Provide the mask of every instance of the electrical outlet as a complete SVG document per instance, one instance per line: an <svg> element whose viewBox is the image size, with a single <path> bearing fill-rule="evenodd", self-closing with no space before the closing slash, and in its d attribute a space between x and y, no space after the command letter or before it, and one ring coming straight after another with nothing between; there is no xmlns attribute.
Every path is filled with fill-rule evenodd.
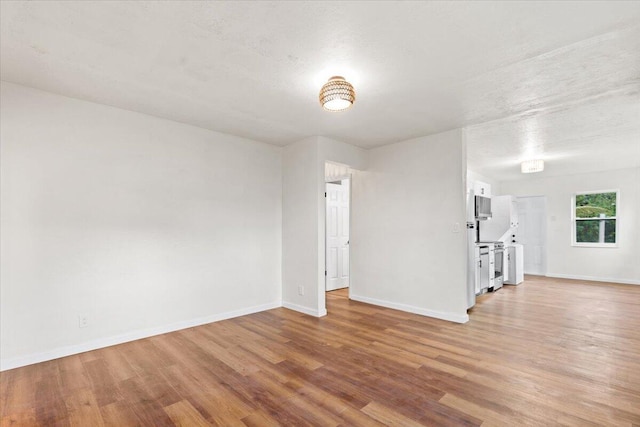
<svg viewBox="0 0 640 427"><path fill-rule="evenodd" d="M453 224L452 228L452 232L455 233L459 233L460 231L460 223L457 222Z"/></svg>
<svg viewBox="0 0 640 427"><path fill-rule="evenodd" d="M86 328L88 325L88 316L83 314L84 315L78 315L79 328Z"/></svg>
<svg viewBox="0 0 640 427"><path fill-rule="evenodd" d="M300 296L304 296L304 286L299 286L298 289L298 293Z"/></svg>

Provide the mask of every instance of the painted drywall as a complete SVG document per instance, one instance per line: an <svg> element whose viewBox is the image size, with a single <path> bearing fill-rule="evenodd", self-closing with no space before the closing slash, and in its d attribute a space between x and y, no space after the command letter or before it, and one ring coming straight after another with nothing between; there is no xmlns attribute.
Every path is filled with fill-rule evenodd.
<svg viewBox="0 0 640 427"><path fill-rule="evenodd" d="M129 339L276 306L281 304L281 213L282 205L281 148L127 111L55 95L9 83L1 83L1 345L2 367L6 368ZM88 327L79 328L78 315L87 315ZM315 234L315 222L309 233Z"/></svg>
<svg viewBox="0 0 640 427"><path fill-rule="evenodd" d="M572 175L560 177L544 177L525 180L501 182L501 188L504 193L519 196L547 196L547 276L640 284L640 167L603 172ZM571 247L571 198L576 192L606 190L619 189L620 193L618 212L618 248Z"/></svg>
<svg viewBox="0 0 640 427"><path fill-rule="evenodd" d="M317 224L318 220L317 199L318 178L316 173L318 158L317 136L294 143L283 148L282 160L282 290L283 306L315 316L321 316L327 313L320 312L318 306L318 294L315 288L318 275L317 249L318 241Z"/></svg>
<svg viewBox="0 0 640 427"><path fill-rule="evenodd" d="M325 316L326 312L324 279L325 259L325 162L337 163L358 169L366 169L367 151L360 148L324 137L311 137L290 145L283 148L283 232L282 247L283 306L315 316Z"/></svg>
<svg viewBox="0 0 640 427"><path fill-rule="evenodd" d="M363 301L459 322L467 322L466 303L466 254L465 209L466 165L464 135L461 129L435 135L411 140L370 150L367 171L354 173L352 186L351 261L351 298Z"/></svg>

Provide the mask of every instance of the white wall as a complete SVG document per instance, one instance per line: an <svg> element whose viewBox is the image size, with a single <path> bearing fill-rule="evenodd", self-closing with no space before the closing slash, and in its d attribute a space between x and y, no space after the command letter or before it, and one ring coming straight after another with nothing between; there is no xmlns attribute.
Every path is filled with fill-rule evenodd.
<svg viewBox="0 0 640 427"><path fill-rule="evenodd" d="M317 136L284 147L282 162L283 171L282 180L283 203L282 216L282 290L283 306L315 316L327 314L319 311L318 293L315 287L317 278L319 274L317 258L318 237L317 228L318 220L317 199L318 177L316 173L318 158ZM304 295L300 295L299 287L302 287Z"/></svg>
<svg viewBox="0 0 640 427"><path fill-rule="evenodd" d="M3 369L161 332L281 305L281 149L272 146L135 113L63 97L2 82L1 131L1 352ZM90 326L79 329L77 315L87 314ZM315 236L315 223L308 232Z"/></svg>
<svg viewBox="0 0 640 427"><path fill-rule="evenodd" d="M327 161L343 164L356 169L366 169L367 151L360 148L324 137L312 137L284 147L283 152L283 276L283 306L315 316L326 316L324 276L325 262L325 165ZM299 286L304 287L304 295L299 294Z"/></svg>
<svg viewBox="0 0 640 427"><path fill-rule="evenodd" d="M354 174L352 185L351 264L351 298L363 301L459 322L467 322L466 305L466 241L465 222L466 150L461 129L412 140L369 150L368 170ZM452 232L455 222L459 225L459 233Z"/></svg>
<svg viewBox="0 0 640 427"><path fill-rule="evenodd" d="M561 277L640 284L640 168L634 168L603 172L556 177L538 178L500 183L503 193L519 196L547 196L547 276ZM618 211L619 231L617 248L571 247L571 232L572 228L571 213L571 199L574 192L610 190L620 189L620 205Z"/></svg>

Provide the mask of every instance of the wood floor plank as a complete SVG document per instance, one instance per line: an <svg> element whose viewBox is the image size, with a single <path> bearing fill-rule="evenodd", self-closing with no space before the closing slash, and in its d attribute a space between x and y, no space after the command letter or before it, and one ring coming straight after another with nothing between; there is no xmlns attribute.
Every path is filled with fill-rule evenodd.
<svg viewBox="0 0 640 427"><path fill-rule="evenodd" d="M270 363L275 364L282 362L287 359L283 355L273 351L270 347L269 344L264 342L249 341L241 344L243 348L259 357L264 359Z"/></svg>
<svg viewBox="0 0 640 427"><path fill-rule="evenodd" d="M39 379L39 365L33 365L27 368L10 370L0 373L0 389L1 393L0 398L0 413L3 417L9 414L15 413L16 414L25 413L35 408L36 394L36 386Z"/></svg>
<svg viewBox="0 0 640 427"><path fill-rule="evenodd" d="M133 411L126 401L120 401L100 407L100 412L105 426L132 427L140 425L140 420Z"/></svg>
<svg viewBox="0 0 640 427"><path fill-rule="evenodd" d="M502 415L485 407L458 397L452 394L447 394L440 399L440 403L444 404L458 410L469 414L479 419L483 420L483 426L488 425L499 425L506 426L511 422L508 417Z"/></svg>
<svg viewBox="0 0 640 427"><path fill-rule="evenodd" d="M358 426L367 427L382 427L386 425L368 415L360 410L357 410L348 406L340 415L343 420L341 427L354 427Z"/></svg>
<svg viewBox="0 0 640 427"><path fill-rule="evenodd" d="M156 401L149 394L142 378L131 378L120 383L119 386L124 398L134 411L139 420L141 425L168 426L173 426L174 424L164 410L162 405Z"/></svg>
<svg viewBox="0 0 640 427"><path fill-rule="evenodd" d="M279 427L280 425L277 421L264 411L260 409L253 412L247 416L242 419L243 425L250 427Z"/></svg>
<svg viewBox="0 0 640 427"><path fill-rule="evenodd" d="M44 425L68 425L71 419L68 402L73 400L62 388L58 369L57 368L57 361L44 362L40 367L40 371L41 375L40 380L36 383L35 398L35 412L38 423Z"/></svg>
<svg viewBox="0 0 640 427"><path fill-rule="evenodd" d="M285 343L290 341L289 338L282 336L282 331L281 327L275 327L273 326L265 320L263 321L263 315L268 314L268 312L263 312L259 313L256 313L249 318L244 317L237 320L243 327L259 334L262 338L270 341L271 342L276 342Z"/></svg>
<svg viewBox="0 0 640 427"><path fill-rule="evenodd" d="M0 417L0 427L32 426L39 425L36 416L35 409L30 409L23 412L17 412L10 415Z"/></svg>
<svg viewBox="0 0 640 427"><path fill-rule="evenodd" d="M89 389L81 389L68 396L65 400L67 408L69 424L71 426L76 426L80 427L89 425L99 427L104 426L104 422L94 393Z"/></svg>
<svg viewBox="0 0 640 427"><path fill-rule="evenodd" d="M420 422L411 419L401 414L396 411L377 402L371 402L361 410L366 414L383 424L387 426L398 427L418 427L422 425Z"/></svg>
<svg viewBox="0 0 640 427"><path fill-rule="evenodd" d="M172 420L175 425L179 427L198 427L211 426L211 424L205 419L202 416L189 402L184 401L180 401L166 407L164 409Z"/></svg>
<svg viewBox="0 0 640 427"><path fill-rule="evenodd" d="M86 368L81 359L78 355L73 356L62 358L57 360L59 369L60 379L60 384L65 394L72 393L77 390L91 388L91 380Z"/></svg>
<svg viewBox="0 0 640 427"><path fill-rule="evenodd" d="M236 396L227 390L222 389L215 392L196 393L189 396L188 400L194 408L213 424L220 426L243 426L242 419L250 414L251 408Z"/></svg>
<svg viewBox="0 0 640 427"><path fill-rule="evenodd" d="M489 425L576 426L640 426L640 286L585 282L528 276L522 286L506 286L496 293L480 296L467 324L458 324L351 301L347 289L327 293L327 317L317 318L281 308L192 328L0 373L0 425L5 426L135 425L294 426L371 426L386 425L485 426Z"/></svg>

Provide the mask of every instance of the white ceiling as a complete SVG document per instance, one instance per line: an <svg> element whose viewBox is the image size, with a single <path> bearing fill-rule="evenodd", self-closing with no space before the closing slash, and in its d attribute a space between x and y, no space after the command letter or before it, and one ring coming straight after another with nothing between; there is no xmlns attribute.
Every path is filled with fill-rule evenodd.
<svg viewBox="0 0 640 427"><path fill-rule="evenodd" d="M1 2L1 79L61 94L149 114L283 146L311 135L323 135L367 148L460 127L467 127L469 168L499 180L522 178L517 163L532 156L546 159L546 175L640 166L640 2L168 2L83 2ZM356 88L358 98L353 108L343 113L328 113L320 108L317 98L320 86L333 74L343 74Z"/></svg>

